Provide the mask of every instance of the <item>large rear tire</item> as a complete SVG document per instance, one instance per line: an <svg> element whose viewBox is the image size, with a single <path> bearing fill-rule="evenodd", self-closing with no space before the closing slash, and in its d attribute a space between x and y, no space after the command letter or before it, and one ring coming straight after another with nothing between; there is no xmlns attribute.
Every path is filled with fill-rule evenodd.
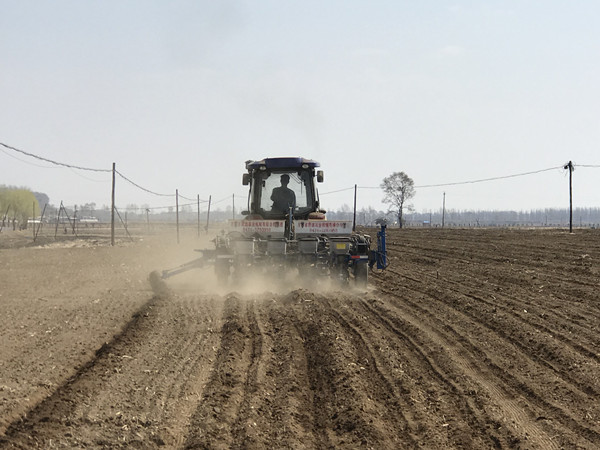
<svg viewBox="0 0 600 450"><path fill-rule="evenodd" d="M366 289L368 284L368 265L365 261L365 263L356 263L354 269L355 287L362 289Z"/></svg>
<svg viewBox="0 0 600 450"><path fill-rule="evenodd" d="M227 285L230 273L230 266L228 260L217 259L215 266L215 272L218 283L223 285Z"/></svg>

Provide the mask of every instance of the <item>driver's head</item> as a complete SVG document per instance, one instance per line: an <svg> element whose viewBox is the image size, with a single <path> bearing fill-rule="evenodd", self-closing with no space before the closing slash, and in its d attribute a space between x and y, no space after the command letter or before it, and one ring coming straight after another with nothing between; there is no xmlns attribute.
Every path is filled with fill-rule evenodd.
<svg viewBox="0 0 600 450"><path fill-rule="evenodd" d="M282 185L287 186L289 183L290 179L289 175L285 174L280 177L281 183Z"/></svg>

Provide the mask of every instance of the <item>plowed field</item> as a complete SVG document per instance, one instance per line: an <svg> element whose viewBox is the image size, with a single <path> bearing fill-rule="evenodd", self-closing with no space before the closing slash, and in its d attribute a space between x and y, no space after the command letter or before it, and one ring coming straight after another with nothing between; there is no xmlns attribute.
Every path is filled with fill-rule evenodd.
<svg viewBox="0 0 600 450"><path fill-rule="evenodd" d="M241 289L217 287L208 282L209 268L170 279L170 295L154 295L146 278L152 270L172 267L195 257L187 245L152 237L111 247L102 240L72 240L35 246L19 244L14 231L0 235L0 326L0 448L429 448L600 449L600 232L593 230L566 231L409 229L388 231L391 266L384 273L371 275L369 290L287 288L282 284Z"/></svg>

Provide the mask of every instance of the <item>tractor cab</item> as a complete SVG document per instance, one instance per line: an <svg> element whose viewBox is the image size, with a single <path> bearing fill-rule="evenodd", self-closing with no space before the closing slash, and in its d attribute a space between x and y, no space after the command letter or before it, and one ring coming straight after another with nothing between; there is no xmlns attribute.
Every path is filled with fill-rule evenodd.
<svg viewBox="0 0 600 450"><path fill-rule="evenodd" d="M377 263L377 269L384 269L387 265L385 246L385 224L377 237L377 250L371 250L371 239L369 235L354 231L352 221L336 220L328 221L320 205L315 183L323 181L323 172L317 169L320 165L316 161L299 157L278 157L246 162L246 171L243 175L243 185L249 186L248 209L242 212L246 219L229 221L227 227L229 231L224 230L214 239L215 249L200 250L203 257L150 277L155 284L164 279L193 268L213 264L217 280L226 284L230 279L238 284L248 280L254 285L256 274L262 273L284 283L291 280L285 275L289 271L304 284L311 287L319 277L326 276L345 284L352 278L357 286L366 288L368 279L369 267Z"/></svg>
<svg viewBox="0 0 600 450"><path fill-rule="evenodd" d="M323 182L323 172L315 169L320 165L315 161L299 157L282 157L280 158L268 158L258 161L246 161L246 168L248 172L243 175L243 185L250 185L248 211L241 212L249 219L262 219L281 220L290 217L290 212L294 219L301 219L316 218L323 213L319 209L319 202L315 183L315 179L319 182Z"/></svg>

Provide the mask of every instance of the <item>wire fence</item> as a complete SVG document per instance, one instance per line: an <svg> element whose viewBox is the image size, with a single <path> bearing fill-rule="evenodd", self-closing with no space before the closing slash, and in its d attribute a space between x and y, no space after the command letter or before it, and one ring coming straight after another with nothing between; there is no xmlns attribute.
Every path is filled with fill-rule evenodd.
<svg viewBox="0 0 600 450"><path fill-rule="evenodd" d="M34 224L37 220L39 224L56 225L55 234L58 235L59 224L64 234L69 234L69 227L64 227L62 222L70 220L83 230L101 230L104 224L112 222L114 227L115 219L111 217L115 212L123 229L127 230L129 224L140 224L149 230L150 224L167 224L175 222L185 225L193 224L200 229L200 224L205 222L207 228L211 219L216 222L238 217L248 199L244 196L235 194L214 200L210 196L201 199L199 194L194 197L182 194L175 188L172 193L163 193L147 187L119 171L113 162L113 170L81 166L54 160L0 142L0 148L4 153L8 151L61 168L68 168L75 172L112 173L114 186L114 180L117 176L140 191L166 200L164 206L134 205L117 208L115 204L110 208L95 208L95 205L83 205L78 211L76 206L70 209L64 206L56 207L49 205L44 217L34 217L30 219ZM570 169L570 174L575 167L597 169L600 165L590 164L575 164L569 163L537 170L486 178L443 183L416 185L414 189L425 189L474 184L528 176L561 169ZM355 204L358 191L382 190L382 186L362 186L354 185L320 193L322 197L354 190ZM0 219L0 231L11 226L9 217L5 213ZM227 204L224 212L214 206ZM76 234L75 226L71 225L71 234ZM426 220L418 219L415 223L426 223ZM342 215L347 215L349 211L341 211ZM363 212L364 221L367 222L366 213ZM12 228L16 226L13 218ZM61 210L65 214L61 218ZM338 218L341 212L337 212Z"/></svg>

